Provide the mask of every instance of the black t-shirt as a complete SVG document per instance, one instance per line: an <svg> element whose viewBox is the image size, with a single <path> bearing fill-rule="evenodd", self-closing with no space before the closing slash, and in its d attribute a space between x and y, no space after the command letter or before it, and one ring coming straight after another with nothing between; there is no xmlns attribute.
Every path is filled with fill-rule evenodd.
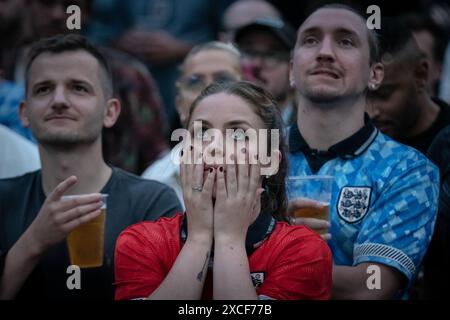
<svg viewBox="0 0 450 320"><path fill-rule="evenodd" d="M428 299L438 298L443 299L450 299L450 293L449 289L450 283L450 276L449 272L450 268L450 126L448 126L439 133L430 148L427 155L438 167L440 171L441 181L439 200L439 208L438 215L431 244L424 261L424 266L425 270L424 277L424 297Z"/></svg>
<svg viewBox="0 0 450 320"><path fill-rule="evenodd" d="M113 265L115 244L118 235L127 227L135 223L146 220L154 221L162 216L171 216L183 210L175 193L172 189L156 181L145 180L117 168L113 168L113 173L101 192L109 194L107 201L107 211L105 229L104 263L102 267L96 268L81 269L81 289L68 290L66 282L73 273L67 273L67 269L70 264L66 241L62 241L46 252L18 294L17 298L50 299L112 299L114 295L113 276L114 269ZM42 184L41 170L18 177L0 180L0 251L4 253L9 250L30 225L38 213L45 199Z"/></svg>
<svg viewBox="0 0 450 320"><path fill-rule="evenodd" d="M412 147L420 151L425 155L434 139L441 130L450 124L450 106L442 100L433 97L433 102L437 104L441 108L438 116L430 128L418 135L410 138L402 139L397 140L404 144Z"/></svg>

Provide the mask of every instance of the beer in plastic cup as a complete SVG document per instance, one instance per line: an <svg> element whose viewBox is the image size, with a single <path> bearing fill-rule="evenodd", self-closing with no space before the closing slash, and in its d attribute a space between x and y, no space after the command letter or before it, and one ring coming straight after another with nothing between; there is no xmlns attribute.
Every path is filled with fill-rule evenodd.
<svg viewBox="0 0 450 320"><path fill-rule="evenodd" d="M106 216L107 202L107 194L102 194L102 199L103 203L100 215L93 219L81 225L72 231L68 236L67 241L69 252L71 265L76 265L82 268L86 268L99 267L103 265L104 249L104 229ZM65 196L61 199L70 199L78 196Z"/></svg>
<svg viewBox="0 0 450 320"><path fill-rule="evenodd" d="M299 198L306 198L314 200L320 203L321 206L315 207L306 207L298 209L292 213L294 217L303 217L314 218L329 221L329 211L332 194L332 189L334 178L335 177L323 175L312 175L308 176L292 176L287 178L287 192L289 201ZM328 232L327 230L315 230L321 234Z"/></svg>

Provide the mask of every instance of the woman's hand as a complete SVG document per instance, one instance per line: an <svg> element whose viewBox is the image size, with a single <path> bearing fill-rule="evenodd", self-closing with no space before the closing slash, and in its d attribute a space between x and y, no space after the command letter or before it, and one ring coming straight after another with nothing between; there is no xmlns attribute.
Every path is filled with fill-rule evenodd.
<svg viewBox="0 0 450 320"><path fill-rule="evenodd" d="M188 216L188 237L203 237L212 238L213 234L213 208L212 193L216 172L212 167L207 173L204 182L204 165L201 153L190 146L188 148L184 148L182 152L180 168L181 180L185 205Z"/></svg>
<svg viewBox="0 0 450 320"><path fill-rule="evenodd" d="M219 168L217 173L216 190L216 200L214 208L214 238L224 236L228 239L234 239L245 240L248 228L253 222L259 214L261 206L260 201L260 196L264 189L260 188L261 183L260 168L260 164L238 164L232 163Z"/></svg>

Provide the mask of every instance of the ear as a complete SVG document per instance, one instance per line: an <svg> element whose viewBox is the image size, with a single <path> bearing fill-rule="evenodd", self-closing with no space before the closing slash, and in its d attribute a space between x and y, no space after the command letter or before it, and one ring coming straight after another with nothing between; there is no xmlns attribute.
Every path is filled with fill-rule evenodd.
<svg viewBox="0 0 450 320"><path fill-rule="evenodd" d="M384 77L384 68L383 64L380 63L376 63L371 66L371 69L369 79L368 86L370 90L374 90L378 89L381 84Z"/></svg>
<svg viewBox="0 0 450 320"><path fill-rule="evenodd" d="M414 81L418 89L426 89L427 87L429 75L430 68L430 64L427 58L422 58L417 64L415 68L414 69Z"/></svg>
<svg viewBox="0 0 450 320"><path fill-rule="evenodd" d="M107 100L107 105L106 107L105 114L103 122L104 127L109 128L113 126L116 122L120 114L121 109L121 105L118 99L114 98Z"/></svg>
<svg viewBox="0 0 450 320"><path fill-rule="evenodd" d="M29 127L30 123L30 122L27 115L27 108L26 101L21 101L19 108L19 115L21 122L24 127Z"/></svg>

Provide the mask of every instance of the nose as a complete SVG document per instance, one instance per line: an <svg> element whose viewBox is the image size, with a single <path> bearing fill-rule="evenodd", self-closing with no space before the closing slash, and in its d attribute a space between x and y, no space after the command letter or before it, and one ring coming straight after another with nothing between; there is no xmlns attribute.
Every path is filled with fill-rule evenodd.
<svg viewBox="0 0 450 320"><path fill-rule="evenodd" d="M333 42L329 37L325 37L321 43L318 54L317 59L318 61L323 62L330 62L334 61L335 57Z"/></svg>
<svg viewBox="0 0 450 320"><path fill-rule="evenodd" d="M69 106L69 102L66 96L65 89L62 87L59 86L55 88L53 97L52 102L52 108L57 109L68 108Z"/></svg>

